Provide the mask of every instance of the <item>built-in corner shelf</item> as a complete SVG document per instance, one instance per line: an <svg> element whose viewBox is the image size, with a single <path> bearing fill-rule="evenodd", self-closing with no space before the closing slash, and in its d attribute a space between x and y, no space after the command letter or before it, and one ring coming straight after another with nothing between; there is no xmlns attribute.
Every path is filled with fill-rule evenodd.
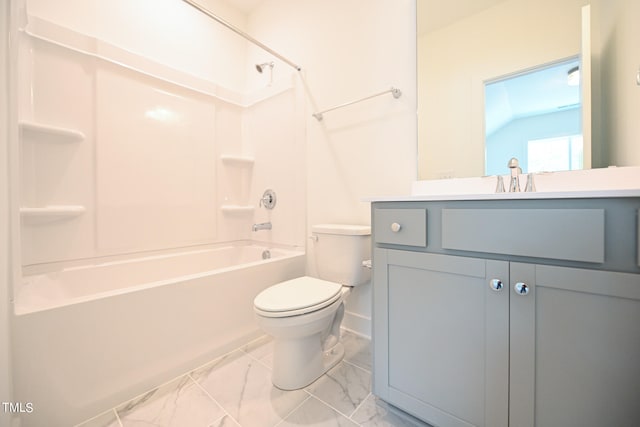
<svg viewBox="0 0 640 427"><path fill-rule="evenodd" d="M20 212L22 219L27 222L38 222L55 221L74 218L86 213L86 207L79 205L48 205L50 206L38 207L21 207Z"/></svg>
<svg viewBox="0 0 640 427"><path fill-rule="evenodd" d="M224 164L235 166L241 166L248 167L253 165L255 161L254 157L247 156L225 155L221 155L220 158Z"/></svg>
<svg viewBox="0 0 640 427"><path fill-rule="evenodd" d="M77 130L73 129L49 125L28 121L20 121L19 126L22 132L26 134L30 134L47 137L45 136L52 138L48 140L71 142L79 142L85 140L85 134Z"/></svg>
<svg viewBox="0 0 640 427"><path fill-rule="evenodd" d="M253 213L256 208L252 205L221 205L221 209L224 214L233 215L241 215Z"/></svg>

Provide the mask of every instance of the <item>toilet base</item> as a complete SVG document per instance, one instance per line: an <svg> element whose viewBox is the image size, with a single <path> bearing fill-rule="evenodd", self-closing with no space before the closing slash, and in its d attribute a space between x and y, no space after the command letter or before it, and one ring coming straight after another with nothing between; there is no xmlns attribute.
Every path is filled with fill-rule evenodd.
<svg viewBox="0 0 640 427"><path fill-rule="evenodd" d="M284 390L295 390L303 388L312 383L343 359L344 355L344 345L340 342L331 348L323 351L319 333L301 340L276 340L274 344L274 357L272 377L272 382L275 387Z"/></svg>

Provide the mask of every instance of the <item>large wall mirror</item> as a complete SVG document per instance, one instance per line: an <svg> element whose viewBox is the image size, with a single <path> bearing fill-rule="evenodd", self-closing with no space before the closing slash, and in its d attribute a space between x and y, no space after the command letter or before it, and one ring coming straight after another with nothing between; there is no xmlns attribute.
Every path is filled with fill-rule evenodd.
<svg viewBox="0 0 640 427"><path fill-rule="evenodd" d="M520 146L519 156L527 157L524 146L537 155L538 170L640 165L640 86L636 81L640 60L640 3L635 0L417 0L418 128L418 179L436 179L500 174L500 161L492 158L497 151L508 159L510 147L506 142L510 139ZM536 100L540 111L524 113L514 104L515 96L507 89L517 84L505 82L512 76L520 76L536 70L549 74L555 70L555 83L566 86L566 97L559 96L565 89L557 86L551 91L556 99ZM584 89L572 92L569 73L577 66L587 74L580 83ZM504 130L523 126L525 120L537 136L522 137L522 142ZM552 132L554 120L561 116L571 116L572 120L563 130ZM496 139L501 139L502 149L487 149L487 139L490 147ZM563 162L549 159L560 152L568 154ZM496 108L503 117L487 117ZM538 121L543 115L554 119L546 122ZM531 87L533 79L520 88ZM505 160L503 173L509 173ZM583 7L589 5L586 17ZM543 92L537 88L528 92Z"/></svg>

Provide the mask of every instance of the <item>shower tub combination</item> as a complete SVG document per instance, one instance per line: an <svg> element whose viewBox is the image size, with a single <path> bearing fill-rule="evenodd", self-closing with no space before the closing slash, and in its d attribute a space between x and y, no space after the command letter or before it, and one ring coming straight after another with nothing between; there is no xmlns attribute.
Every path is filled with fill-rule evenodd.
<svg viewBox="0 0 640 427"><path fill-rule="evenodd" d="M41 425L71 425L97 414L207 362L261 334L254 318L252 300L259 292L275 283L304 275L304 252L296 249L270 248L249 242L185 250L181 252L62 269L57 272L25 276L15 299L14 329L15 333L14 372L17 400L33 403L34 411L22 420L22 427Z"/></svg>

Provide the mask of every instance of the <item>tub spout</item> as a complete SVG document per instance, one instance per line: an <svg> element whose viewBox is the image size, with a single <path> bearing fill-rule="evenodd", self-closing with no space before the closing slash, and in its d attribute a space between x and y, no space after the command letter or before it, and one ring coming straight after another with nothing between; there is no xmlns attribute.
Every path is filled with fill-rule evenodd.
<svg viewBox="0 0 640 427"><path fill-rule="evenodd" d="M272 225L271 222L264 222L266 223L261 223L253 224L252 229L254 232L261 230L270 230L272 229Z"/></svg>

